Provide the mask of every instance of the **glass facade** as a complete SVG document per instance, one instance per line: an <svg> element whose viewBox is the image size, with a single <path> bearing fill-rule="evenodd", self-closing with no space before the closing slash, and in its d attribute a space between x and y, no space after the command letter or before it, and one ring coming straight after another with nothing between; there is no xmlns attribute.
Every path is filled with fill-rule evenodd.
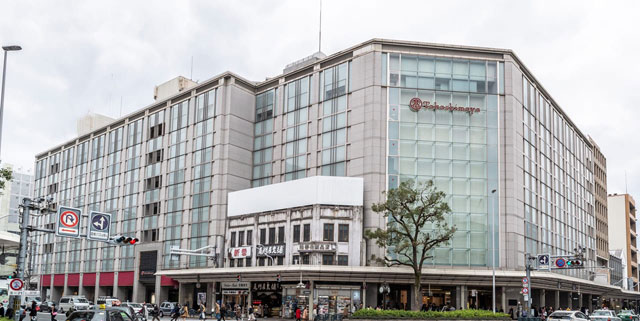
<svg viewBox="0 0 640 321"><path fill-rule="evenodd" d="M433 180L437 189L447 194L447 201L452 211L446 218L448 223L455 226L457 230L449 244L435 249L426 264L437 265L490 266L490 237L489 230L491 207L491 191L498 187L498 88L497 61L447 59L399 54L389 54L388 123L388 189L396 188L400 182L408 180L421 181ZM410 105L415 97L422 101L417 110ZM457 107L470 107L473 112L466 111Z"/></svg>

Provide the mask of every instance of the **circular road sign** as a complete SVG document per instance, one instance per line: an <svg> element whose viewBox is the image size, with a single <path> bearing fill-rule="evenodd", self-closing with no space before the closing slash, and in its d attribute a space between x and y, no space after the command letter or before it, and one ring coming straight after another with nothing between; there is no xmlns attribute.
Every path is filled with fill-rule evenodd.
<svg viewBox="0 0 640 321"><path fill-rule="evenodd" d="M522 283L525 284L527 284L529 280L527 279L529 278L525 277L522 279Z"/></svg>
<svg viewBox="0 0 640 321"><path fill-rule="evenodd" d="M22 289L24 284L23 285L23 281L19 279L12 279L9 284L10 288L14 291L18 291Z"/></svg>
<svg viewBox="0 0 640 321"><path fill-rule="evenodd" d="M62 225L69 228L73 228L77 226L79 222L79 219L77 214L73 211L65 211L61 214L60 219L60 221Z"/></svg>
<svg viewBox="0 0 640 321"><path fill-rule="evenodd" d="M109 220L106 215L100 214L96 214L92 219L92 225L95 229L99 231L106 230L109 226Z"/></svg>
<svg viewBox="0 0 640 321"><path fill-rule="evenodd" d="M566 261L562 258L558 258L557 260L556 258L555 264L558 268L562 268L566 265Z"/></svg>
<svg viewBox="0 0 640 321"><path fill-rule="evenodd" d="M522 288L522 294L526 295L527 294L529 293L529 289L525 287L526 288Z"/></svg>

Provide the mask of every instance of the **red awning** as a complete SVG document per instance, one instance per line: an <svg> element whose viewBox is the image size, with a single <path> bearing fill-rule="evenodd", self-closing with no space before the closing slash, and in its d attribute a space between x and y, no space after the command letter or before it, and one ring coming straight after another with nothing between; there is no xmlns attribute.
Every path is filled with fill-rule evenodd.
<svg viewBox="0 0 640 321"><path fill-rule="evenodd" d="M56 286L64 286L65 280L65 275L63 274L55 274L54 276L53 285Z"/></svg>
<svg viewBox="0 0 640 321"><path fill-rule="evenodd" d="M50 274L46 274L41 276L41 286L44 287L49 287L51 284L51 276Z"/></svg>
<svg viewBox="0 0 640 321"><path fill-rule="evenodd" d="M134 274L133 270L128 272L119 272L118 277L118 286L133 286L134 282Z"/></svg>
<svg viewBox="0 0 640 321"><path fill-rule="evenodd" d="M95 286L96 282L96 273L84 273L83 276L83 286Z"/></svg>
<svg viewBox="0 0 640 321"><path fill-rule="evenodd" d="M73 273L67 275L67 286L79 286L79 283L80 277L79 273Z"/></svg>
<svg viewBox="0 0 640 321"><path fill-rule="evenodd" d="M175 280L169 277L163 275L162 277L161 275L161 286L172 286L176 287L179 285L178 281Z"/></svg>
<svg viewBox="0 0 640 321"><path fill-rule="evenodd" d="M112 272L101 272L100 275L99 285L102 286L113 286L114 284L114 273Z"/></svg>

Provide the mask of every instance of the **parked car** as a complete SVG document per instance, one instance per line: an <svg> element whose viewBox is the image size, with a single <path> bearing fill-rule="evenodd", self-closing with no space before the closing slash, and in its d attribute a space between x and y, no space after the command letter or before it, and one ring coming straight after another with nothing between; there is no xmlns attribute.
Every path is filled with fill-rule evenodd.
<svg viewBox="0 0 640 321"><path fill-rule="evenodd" d="M639 321L639 316L636 314L635 314L633 310L622 310L616 315L623 321Z"/></svg>
<svg viewBox="0 0 640 321"><path fill-rule="evenodd" d="M69 311L69 309L73 308L73 310L78 311L85 310L89 310L89 301L83 296L64 296L60 299L58 307L61 312Z"/></svg>
<svg viewBox="0 0 640 321"><path fill-rule="evenodd" d="M123 307L131 307L133 310L135 314L139 314L143 313L143 305L139 303L129 302L125 302L120 305Z"/></svg>
<svg viewBox="0 0 640 321"><path fill-rule="evenodd" d="M621 321L621 319L616 315L615 311L611 310L594 310L590 315L590 319L593 321Z"/></svg>
<svg viewBox="0 0 640 321"><path fill-rule="evenodd" d="M160 317L166 316L170 316L173 309L177 304L177 302L162 302L159 307L160 311Z"/></svg>
<svg viewBox="0 0 640 321"><path fill-rule="evenodd" d="M547 321L589 321L589 317L588 317L583 313L579 311L556 311L552 313L548 317Z"/></svg>
<svg viewBox="0 0 640 321"><path fill-rule="evenodd" d="M40 307L40 312L50 312L52 307L54 303L53 301L43 301L45 302L41 302Z"/></svg>
<svg viewBox="0 0 640 321"><path fill-rule="evenodd" d="M128 309L119 307L110 307L103 310L95 310L77 311L70 314L66 319L68 321L134 321L134 320L129 313Z"/></svg>

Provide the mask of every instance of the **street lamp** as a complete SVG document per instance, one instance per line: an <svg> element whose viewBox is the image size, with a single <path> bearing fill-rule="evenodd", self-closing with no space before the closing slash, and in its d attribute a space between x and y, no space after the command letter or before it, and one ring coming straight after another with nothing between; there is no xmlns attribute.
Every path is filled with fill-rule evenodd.
<svg viewBox="0 0 640 321"><path fill-rule="evenodd" d="M495 198L494 196L497 190L493 189L491 192L492 196L492 213L491 234L491 238L492 246L491 244L492 256L492 310L495 315L496 309L496 295L495 272L495 236L494 232L495 226Z"/></svg>
<svg viewBox="0 0 640 321"><path fill-rule="evenodd" d="M10 51L18 51L22 49L21 47L16 45L11 45L13 46L3 46L2 48L4 51L4 58L2 78L2 87L0 95L0 149L1 151L2 129L3 117L4 105L3 107L4 102L5 82L6 74L7 56L7 52Z"/></svg>

